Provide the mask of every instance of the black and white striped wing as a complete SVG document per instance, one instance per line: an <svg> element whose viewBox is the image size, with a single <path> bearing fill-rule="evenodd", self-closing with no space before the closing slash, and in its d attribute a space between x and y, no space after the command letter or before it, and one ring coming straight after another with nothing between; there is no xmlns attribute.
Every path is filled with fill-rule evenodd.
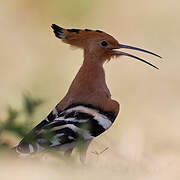
<svg viewBox="0 0 180 180"><path fill-rule="evenodd" d="M111 126L115 119L114 113L110 112L105 112L100 109L94 107L90 105L80 104L74 104L65 109L61 113L57 114L54 111L49 114L47 118L34 128L19 144L16 148L16 151L22 156L28 156L37 152L46 151L44 150L52 149L64 151L71 149L76 146L76 144L79 140L84 141L89 140L101 134Z"/></svg>

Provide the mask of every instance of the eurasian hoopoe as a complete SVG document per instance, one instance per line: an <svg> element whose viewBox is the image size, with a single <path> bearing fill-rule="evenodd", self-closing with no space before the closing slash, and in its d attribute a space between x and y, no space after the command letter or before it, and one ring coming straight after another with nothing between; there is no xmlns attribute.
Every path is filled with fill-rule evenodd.
<svg viewBox="0 0 180 180"><path fill-rule="evenodd" d="M138 48L121 44L110 35L99 30L82 29L65 29L53 24L52 27L56 37L66 43L84 49L84 60L82 65L65 96L56 106L48 116L40 123L20 142L16 148L16 152L21 156L24 157L50 149L62 151L70 155L74 147L77 146L80 140L82 145L81 147L80 156L81 161L84 161L88 146L93 138L98 136L105 131L110 128L119 112L119 103L111 98L110 92L106 84L105 77L105 73L102 65L108 60L109 60L113 57L117 57L123 55L131 57L144 62L158 69L157 67L146 61L140 58L130 54L117 50L123 48L141 51L160 57L160 56L151 52Z"/></svg>

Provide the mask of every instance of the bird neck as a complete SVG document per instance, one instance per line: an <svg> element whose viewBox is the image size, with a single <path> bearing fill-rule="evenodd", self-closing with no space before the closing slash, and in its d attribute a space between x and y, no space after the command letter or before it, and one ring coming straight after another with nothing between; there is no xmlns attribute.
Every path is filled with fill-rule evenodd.
<svg viewBox="0 0 180 180"><path fill-rule="evenodd" d="M105 73L103 67L102 59L100 59L96 56L89 56L84 55L84 61L80 69L72 83L66 95L60 102L56 107L60 112L62 110L73 104L79 103L83 104L90 104L96 107L98 107L104 110L105 111L110 111L114 113L117 115L119 111L119 104L115 101L111 99L111 95L109 90L106 84L105 77Z"/></svg>
<svg viewBox="0 0 180 180"><path fill-rule="evenodd" d="M86 96L91 94L92 95L95 97L96 96L105 96L106 98L111 96L108 88L106 84L105 77L105 73L103 68L103 64L101 60L95 55L86 55L85 53L83 63L80 69L72 83L69 89L68 94L75 95L73 96L78 96L80 95L81 97L86 95Z"/></svg>

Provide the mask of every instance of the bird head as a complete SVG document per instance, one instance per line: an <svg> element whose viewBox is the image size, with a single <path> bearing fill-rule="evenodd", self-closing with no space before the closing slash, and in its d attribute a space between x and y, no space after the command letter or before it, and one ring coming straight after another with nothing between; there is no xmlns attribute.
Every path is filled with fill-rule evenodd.
<svg viewBox="0 0 180 180"><path fill-rule="evenodd" d="M159 69L157 67L147 61L143 59L128 53L122 51L119 49L130 49L144 52L158 57L161 58L160 56L156 54L146 50L139 48L122 44L119 43L115 38L108 34L104 32L99 30L81 29L64 29L54 24L51 26L54 31L56 37L60 38L62 41L73 46L78 47L84 49L85 54L89 56L89 59L93 59L93 57L95 57L94 59L98 59L105 63L106 60L110 60L113 57L123 56L122 55L131 57L143 62L157 69Z"/></svg>

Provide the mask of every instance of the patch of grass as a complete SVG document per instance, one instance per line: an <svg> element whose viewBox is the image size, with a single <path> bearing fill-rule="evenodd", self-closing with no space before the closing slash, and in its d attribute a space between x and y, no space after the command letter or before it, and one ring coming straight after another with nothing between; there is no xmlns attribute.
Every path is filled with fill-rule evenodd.
<svg viewBox="0 0 180 180"><path fill-rule="evenodd" d="M39 98L36 98L32 97L29 93L25 93L23 96L22 103L22 108L18 110L17 109L10 106L8 106L7 111L7 116L5 120L1 120L0 118L0 152L5 149L9 149L11 148L10 141L4 138L4 136L2 136L3 133L7 133L12 135L14 136L15 135L20 138L23 138L31 129L33 125L32 123L33 121L32 120L37 109L43 102L43 100ZM20 118L24 120L23 121L19 121Z"/></svg>

